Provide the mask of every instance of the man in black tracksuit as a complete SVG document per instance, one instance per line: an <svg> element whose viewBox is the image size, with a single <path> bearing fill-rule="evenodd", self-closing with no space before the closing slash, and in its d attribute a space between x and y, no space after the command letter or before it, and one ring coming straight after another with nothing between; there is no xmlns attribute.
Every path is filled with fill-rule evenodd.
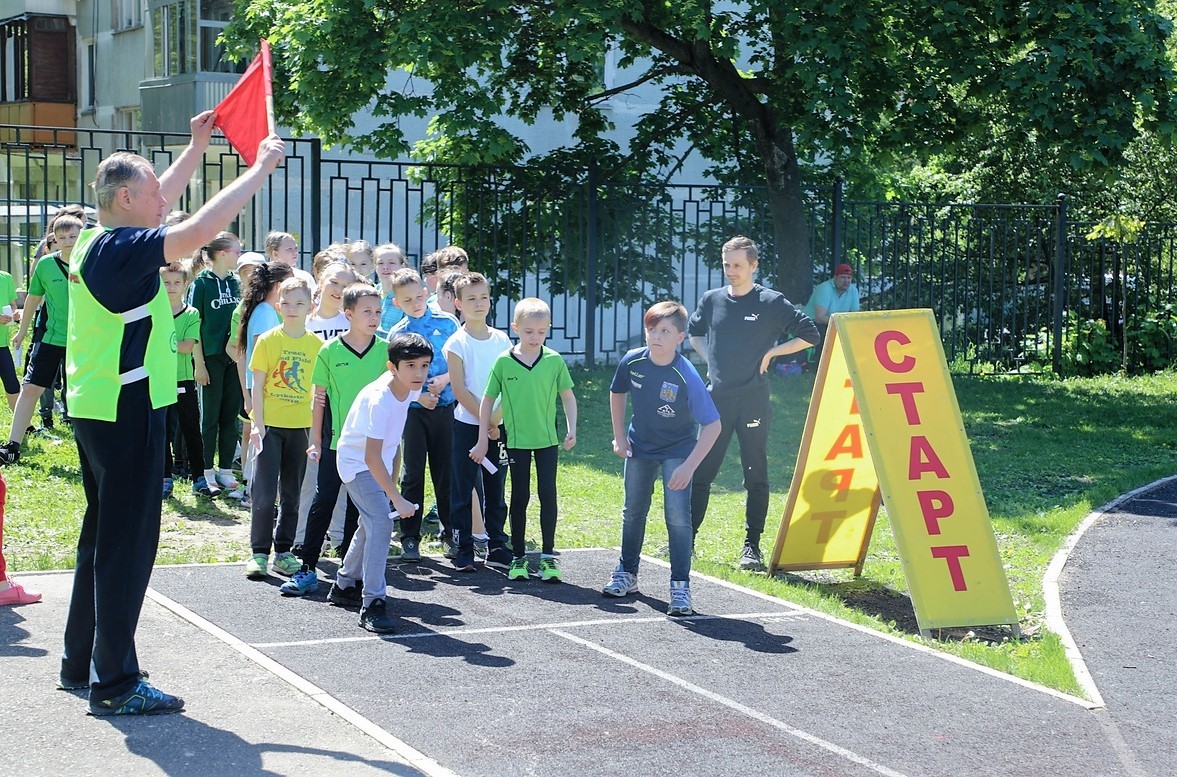
<svg viewBox="0 0 1177 777"><path fill-rule="evenodd" d="M712 483L722 464L733 434L738 437L746 492L745 542L739 563L742 569L759 569L763 567L759 542L766 520L769 494L767 444L771 418L770 391L765 374L774 357L795 353L816 344L820 339L815 323L779 293L754 282L758 264L758 247L747 237L734 237L722 247L723 270L730 286L705 292L687 326L693 348L707 360L708 386L721 418L721 434L695 473L692 486L692 523L696 536L706 514ZM793 338L778 345L787 335Z"/></svg>

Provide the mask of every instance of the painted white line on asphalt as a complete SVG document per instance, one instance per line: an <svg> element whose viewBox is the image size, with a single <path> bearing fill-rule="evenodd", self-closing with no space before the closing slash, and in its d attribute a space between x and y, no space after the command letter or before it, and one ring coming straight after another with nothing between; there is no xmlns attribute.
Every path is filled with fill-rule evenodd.
<svg viewBox="0 0 1177 777"><path fill-rule="evenodd" d="M712 583L759 599L790 608L794 611L837 624L849 629L896 644L993 677L1041 693L1090 709L1096 709L1102 706L1102 700L1096 703L1017 677L942 651L864 626L850 622L829 614L784 600L692 569L691 575ZM669 564L661 560L642 554L643 561L669 568Z"/></svg>
<svg viewBox="0 0 1177 777"><path fill-rule="evenodd" d="M903 773L896 771L847 749L802 730L793 727L766 714L726 697L706 689L608 648L559 629L550 629L552 633L643 671L693 693L697 694L799 739L812 744L879 774L889 777L906 777Z"/></svg>
<svg viewBox="0 0 1177 777"><path fill-rule="evenodd" d="M675 621L711 621L715 620L792 619L805 617L794 613L778 612L739 613L727 615L698 615L672 618L668 616L620 617L588 620L494 627L468 628L421 632L399 635L391 634L262 643L252 643L252 647L260 649L313 646L372 641L386 641L395 642L418 639L529 631L545 631L557 628L576 628L620 624L669 623Z"/></svg>
<svg viewBox="0 0 1177 777"><path fill-rule="evenodd" d="M405 760L408 764L428 777L457 777L456 774L393 735L312 683L189 609L149 587L146 596L179 617L223 642L247 658L286 682Z"/></svg>
<svg viewBox="0 0 1177 777"><path fill-rule="evenodd" d="M1062 613L1059 580L1071 554L1086 531L1108 513L1127 501L1176 480L1177 476L1170 476L1141 487L1120 496L1088 514L1067 539L1048 565L1043 581L1045 604L1045 617L1048 628L1059 636L1077 679L1084 690L1099 707L1105 706L1102 697L1069 630Z"/></svg>

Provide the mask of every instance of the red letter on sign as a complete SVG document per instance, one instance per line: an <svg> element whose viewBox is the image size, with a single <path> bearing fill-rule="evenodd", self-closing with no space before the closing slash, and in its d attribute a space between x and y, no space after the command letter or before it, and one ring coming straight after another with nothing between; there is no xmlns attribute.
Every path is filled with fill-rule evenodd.
<svg viewBox="0 0 1177 777"><path fill-rule="evenodd" d="M831 461L839 456L848 454L853 459L863 459L863 451L860 433L861 427L853 423L844 428L825 457L825 461Z"/></svg>
<svg viewBox="0 0 1177 777"><path fill-rule="evenodd" d="M815 512L810 515L811 520L817 521L821 524L818 531L817 540L817 544L824 544L828 542L832 531L832 525L834 521L844 519L846 514L844 511L830 511L828 512Z"/></svg>
<svg viewBox="0 0 1177 777"><path fill-rule="evenodd" d="M933 558L941 558L945 560L948 566L951 579L955 591L963 591L967 589L961 565L960 558L969 556L968 546L963 545L943 546L930 548Z"/></svg>
<svg viewBox="0 0 1177 777"><path fill-rule="evenodd" d="M923 393L924 389L922 382L910 382L906 383L890 383L885 386L888 394L901 396L907 422L911 426L919 425L920 421L914 397L915 393Z"/></svg>
<svg viewBox="0 0 1177 777"><path fill-rule="evenodd" d="M898 361L892 359L887 346L893 342L903 346L911 343L910 339L902 332L891 330L879 333L875 340L875 351L878 361L886 370L896 373L906 373L914 369L916 361L914 357L906 356Z"/></svg>
<svg viewBox="0 0 1177 777"><path fill-rule="evenodd" d="M840 469L838 470L830 470L823 473L820 481L820 485L823 490L834 492L834 501L845 501L848 497L854 469Z"/></svg>
<svg viewBox="0 0 1177 777"><path fill-rule="evenodd" d="M930 472L943 479L948 479L949 475L925 436L913 436L911 440L909 463L909 480L913 481L920 480L924 472Z"/></svg>
<svg viewBox="0 0 1177 777"><path fill-rule="evenodd" d="M929 535L940 535L939 520L950 516L954 509L954 503L949 493L941 490L916 491L926 527Z"/></svg>
<svg viewBox="0 0 1177 777"><path fill-rule="evenodd" d="M856 396L852 395L851 400L850 415L858 415L859 411L857 405ZM852 388L852 381L849 379L847 379L844 384L844 388Z"/></svg>

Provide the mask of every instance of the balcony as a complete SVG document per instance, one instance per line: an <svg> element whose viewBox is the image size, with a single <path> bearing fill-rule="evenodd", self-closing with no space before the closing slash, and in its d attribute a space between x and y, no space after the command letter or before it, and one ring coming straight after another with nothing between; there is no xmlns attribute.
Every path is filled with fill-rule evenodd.
<svg viewBox="0 0 1177 777"><path fill-rule="evenodd" d="M143 131L189 133L189 119L202 111L215 108L228 93L240 77L237 73L198 72L178 75L170 77L148 79L140 82L139 88L142 109L141 118Z"/></svg>
<svg viewBox="0 0 1177 777"><path fill-rule="evenodd" d="M0 124L27 127L76 127L76 109L73 103L34 101L0 103ZM19 132L19 141L37 146L55 145L76 146L76 133L48 129L44 130L26 130ZM0 129L0 142L10 143L18 140L16 130Z"/></svg>

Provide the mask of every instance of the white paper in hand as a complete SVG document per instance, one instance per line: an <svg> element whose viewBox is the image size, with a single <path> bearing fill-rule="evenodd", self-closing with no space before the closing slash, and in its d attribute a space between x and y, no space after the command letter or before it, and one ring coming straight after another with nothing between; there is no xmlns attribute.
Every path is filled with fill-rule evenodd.
<svg viewBox="0 0 1177 777"><path fill-rule="evenodd" d="M496 465L491 462L489 458L484 457L481 462L482 467L488 472L486 473L493 475L497 473L498 469Z"/></svg>

